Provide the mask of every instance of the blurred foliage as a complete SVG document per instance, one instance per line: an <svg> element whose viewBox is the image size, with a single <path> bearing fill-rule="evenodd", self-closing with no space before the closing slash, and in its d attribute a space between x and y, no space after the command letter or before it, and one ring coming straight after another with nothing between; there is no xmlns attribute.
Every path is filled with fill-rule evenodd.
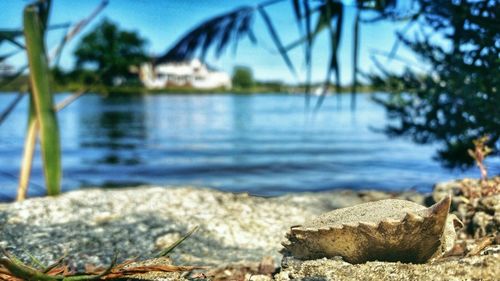
<svg viewBox="0 0 500 281"><path fill-rule="evenodd" d="M252 70L248 67L240 66L238 66L234 68L232 80L232 86L236 88L243 89L249 89L254 86L255 82L254 81Z"/></svg>
<svg viewBox="0 0 500 281"><path fill-rule="evenodd" d="M293 88L288 86L281 81L277 80L278 81L256 81L255 83L256 87L261 88L263 88L270 92L278 93L285 92L293 90Z"/></svg>
<svg viewBox="0 0 500 281"><path fill-rule="evenodd" d="M121 31L116 24L106 19L95 27L95 29L83 37L76 49L75 54L77 60L76 70L81 71L86 66L90 66L99 77L105 85L111 86L120 84L138 76L131 72L131 67L139 65L149 59L144 50L146 40L140 37L135 31Z"/></svg>
<svg viewBox="0 0 500 281"><path fill-rule="evenodd" d="M377 101L384 105L389 115L399 122L386 128L387 134L395 136L407 135L419 143L439 142L443 145L436 156L447 167L468 167L474 163L472 158L468 155L468 150L474 148L473 141L484 135L490 135L488 145L494 148L500 137L500 64L499 54L500 43L500 1L444 1L418 0L422 13L418 20L420 28L413 38L403 34L399 34L401 42L412 50L427 67L429 71L425 73L407 68L403 74L392 73L381 67L382 74L370 76L373 86L379 90L392 93L387 99L378 97ZM435 40L436 36L442 36L443 40ZM499 155L498 146L493 154Z"/></svg>

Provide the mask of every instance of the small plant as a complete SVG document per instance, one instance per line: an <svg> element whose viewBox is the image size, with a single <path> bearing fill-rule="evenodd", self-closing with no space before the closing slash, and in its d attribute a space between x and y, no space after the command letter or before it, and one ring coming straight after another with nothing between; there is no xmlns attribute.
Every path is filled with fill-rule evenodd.
<svg viewBox="0 0 500 281"><path fill-rule="evenodd" d="M485 158L492 152L491 148L487 146L487 142L489 141L489 136L483 136L473 141L474 146L474 150L470 149L468 149L468 154L475 160L476 164L479 168L481 173L481 179L483 180L487 180L488 174L487 168L486 167L484 163Z"/></svg>
<svg viewBox="0 0 500 281"><path fill-rule="evenodd" d="M498 178L488 180L488 173L487 168L484 162L485 158L492 152L491 148L487 146L488 141L490 140L489 136L483 136L473 141L474 146L474 150L468 148L468 154L475 160L476 164L480 170L481 174L480 186L480 190L476 190L475 193L468 189L469 194L476 194L476 196L470 196L472 197L487 196L500 193L500 182L498 182Z"/></svg>

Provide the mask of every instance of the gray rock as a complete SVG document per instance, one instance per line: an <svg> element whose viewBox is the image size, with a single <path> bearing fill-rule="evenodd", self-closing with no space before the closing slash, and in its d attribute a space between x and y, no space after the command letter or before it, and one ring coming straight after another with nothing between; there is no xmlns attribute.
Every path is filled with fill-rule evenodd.
<svg viewBox="0 0 500 281"><path fill-rule="evenodd" d="M0 244L27 261L29 252L47 264L55 260L67 251L73 266L81 267L85 264L106 265L111 261L114 251L118 249L121 259L139 256L146 256L169 244L195 226L200 224L200 229L176 250L172 255L177 264L210 265L219 265L243 260L258 261L264 256L273 256L278 263L279 259L280 242L289 226L304 223L305 219L333 209L360 203L364 201L355 191L339 191L313 194L305 193L272 198L262 198L239 194L224 193L213 190L187 187L183 188L142 187L133 189L111 190L89 189L70 192L54 198L35 198L18 203L0 204Z"/></svg>
<svg viewBox="0 0 500 281"><path fill-rule="evenodd" d="M362 264L353 265L340 260L323 259L300 262L287 262L291 267L283 268L281 272L275 276L275 280L279 281L302 280L337 280L348 281L353 280L376 281L380 280L395 281L424 281L431 280L438 281L491 280L497 280L500 275L500 255L489 255L491 256L473 257L461 259L438 261L428 264L408 264L388 262L369 262Z"/></svg>
<svg viewBox="0 0 500 281"><path fill-rule="evenodd" d="M66 251L74 265L81 266L85 264L108 265L115 249L120 252L120 260L140 255L144 257L166 246L196 225L201 228L170 255L176 265L197 265L220 266L238 261L260 261L263 256L271 256L279 264L282 238L291 225L303 224L310 218L337 208L350 206L374 199L399 198L412 198L422 205L424 196L414 193L407 193L399 195L379 193L344 191L292 194L274 198L263 198L225 193L208 189L143 187L139 189L103 190L98 189L69 192L54 198L34 198L20 203L0 204L0 244L27 261L29 252L46 263L52 262ZM364 264L352 265L341 260L318 260L296 263L290 262L274 279L283 280L430 280L493 280L500 275L500 258L496 247L485 248L484 256L439 261L421 265L380 262L369 262ZM179 273L152 273L138 276L133 280L187 280L187 275ZM269 280L267 276L258 276L263 280Z"/></svg>

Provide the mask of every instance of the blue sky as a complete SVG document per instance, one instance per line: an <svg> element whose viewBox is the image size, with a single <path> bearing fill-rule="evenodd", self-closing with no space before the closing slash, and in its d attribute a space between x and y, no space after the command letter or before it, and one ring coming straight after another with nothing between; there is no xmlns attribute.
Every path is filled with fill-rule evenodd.
<svg viewBox="0 0 500 281"><path fill-rule="evenodd" d="M116 22L124 29L138 31L140 35L148 40L147 51L153 55L161 54L174 44L183 34L204 20L243 5L255 5L256 0L192 0L176 1L130 0L110 0L110 4L91 24L83 30L83 34L88 32L105 17ZM220 58L209 57L208 62L217 68L230 72L237 65L245 65L252 68L257 79L264 80L281 80L291 83L296 81L290 73L275 48L261 19L256 15L254 25L259 44L256 46L246 39L239 44L237 54L233 56L231 48ZM360 68L364 71L376 70L370 58L374 50L389 51L395 40L395 31L403 27L404 23L398 24L384 22L375 24L362 24L361 31ZM54 0L51 18L52 23L76 22L85 17L99 4L100 0L72 1ZM279 29L281 38L284 43L290 43L299 37L291 8L290 0L271 7L267 10L273 17L275 26ZM343 84L350 84L352 67L352 33L354 9L348 6L346 10L345 22L340 50L341 78ZM4 0L0 2L0 28L20 28L22 21L22 8L30 1ZM325 78L326 63L329 59L328 39L324 33L315 42L313 61L313 80L319 81ZM62 67L68 69L74 65L73 51L82 35L80 35L66 47L61 60ZM302 49L298 48L290 54L303 79L305 75ZM49 49L58 43L62 35L62 31L52 31L48 37L47 42ZM383 56L378 58L387 68L398 71L404 66L396 61L387 62ZM22 53L12 58L9 63L15 65L22 65L25 59ZM399 55L411 61L416 61L411 52L400 48ZM10 47L5 44L0 47L0 54L8 52Z"/></svg>

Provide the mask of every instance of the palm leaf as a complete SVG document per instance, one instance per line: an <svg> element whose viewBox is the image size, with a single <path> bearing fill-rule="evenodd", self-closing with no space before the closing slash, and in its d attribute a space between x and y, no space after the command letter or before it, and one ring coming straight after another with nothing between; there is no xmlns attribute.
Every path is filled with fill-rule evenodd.
<svg viewBox="0 0 500 281"><path fill-rule="evenodd" d="M196 54L200 53L204 57L210 48L216 47L216 56L220 56L225 49L231 42L235 42L247 35L253 42L255 38L251 31L251 24L253 16L254 7L244 6L230 12L215 17L202 23L189 32L180 39L163 55L158 58L155 62L156 64L169 61L180 61L193 58Z"/></svg>
<svg viewBox="0 0 500 281"><path fill-rule="evenodd" d="M289 69L296 79L298 76L294 66L288 55L288 54L283 45L273 24L270 17L269 16L265 10L263 6L258 6L258 10L262 17L270 35L275 45L286 64Z"/></svg>
<svg viewBox="0 0 500 281"><path fill-rule="evenodd" d="M253 17L252 17L246 16L248 17L243 17L235 35L234 34L233 51L233 55L236 55L238 43L243 37L243 35L247 35L249 39L254 45L257 44L257 40L251 28L251 25L253 21Z"/></svg>
<svg viewBox="0 0 500 281"><path fill-rule="evenodd" d="M291 2L294 13L295 19L298 29L300 36L304 39L300 42L305 42L304 47L304 58L306 69L305 98L306 111L308 111L310 102L310 90L312 70L311 59L312 38L311 29L311 11L308 0L292 0ZM289 50L290 46L285 47L285 49Z"/></svg>
<svg viewBox="0 0 500 281"><path fill-rule="evenodd" d="M301 0L291 0L291 2L295 18L296 23L300 34L303 35L303 30L302 19L302 9ZM306 1L303 2L307 2L307 0Z"/></svg>
<svg viewBox="0 0 500 281"><path fill-rule="evenodd" d="M312 78L312 41L313 39L311 31L311 11L308 0L303 1L305 18L305 22L306 42L305 52L306 76L306 84L305 91L306 101L305 99L306 105L306 110L308 110L310 105L311 80Z"/></svg>
<svg viewBox="0 0 500 281"><path fill-rule="evenodd" d="M353 75L352 79L351 98L351 110L354 110L356 107L356 97L358 82L357 83L358 69L358 63L359 41L359 33L360 15L360 11L359 9L356 13L354 24L353 41Z"/></svg>
<svg viewBox="0 0 500 281"><path fill-rule="evenodd" d="M37 4L38 14L40 21L42 29L42 34L45 34L46 28L48 24L49 15L50 7L51 9L52 0L39 0Z"/></svg>
<svg viewBox="0 0 500 281"><path fill-rule="evenodd" d="M343 4L339 2L327 1L322 12L320 18L323 17L323 21L327 22L330 35L330 62L327 69L327 75L325 79L322 92L316 103L315 111L319 110L326 96L331 80L332 72L335 76L335 84L337 95L340 98L340 69L338 59L338 49L340 42L341 35L343 23ZM335 28L332 21L333 21L335 18ZM324 23L317 23L322 25Z"/></svg>
<svg viewBox="0 0 500 281"><path fill-rule="evenodd" d="M45 50L44 39L44 21L39 12L44 9L43 4L38 3L29 5L24 9L24 28L28 60L30 69L31 97L34 102L37 120L40 127L41 149L47 192L50 195L55 195L60 193L61 170L60 144L58 124L53 104L53 97L50 91L48 62Z"/></svg>
<svg viewBox="0 0 500 281"><path fill-rule="evenodd" d="M17 37L21 37L23 35L23 31L21 30L11 30L4 29L0 30L0 43L1 45L4 41L9 42L21 49L24 49L24 45L20 43L20 42L16 40Z"/></svg>

